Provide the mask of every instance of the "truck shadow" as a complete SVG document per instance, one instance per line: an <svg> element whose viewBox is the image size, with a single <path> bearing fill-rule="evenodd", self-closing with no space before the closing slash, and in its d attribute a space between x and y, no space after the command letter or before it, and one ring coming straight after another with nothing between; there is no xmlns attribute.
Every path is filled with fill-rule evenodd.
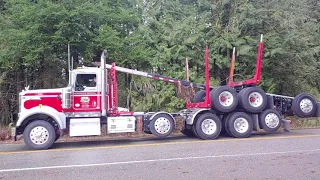
<svg viewBox="0 0 320 180"><path fill-rule="evenodd" d="M82 140L73 140L69 139L65 141L61 140L62 141L58 141L52 145L50 149L54 149L79 148L105 147L107 146L112 148L113 145L115 147L131 145L135 145L139 146L139 144L150 145L156 145L160 143L164 143L185 142L200 141L202 140L196 137L188 137L182 134L177 134L179 135L175 135L168 137L164 138L150 137L142 137L126 138L122 137L106 138L100 137L96 139ZM266 136L270 137L280 135L285 133L283 132L276 132L272 133L262 132L255 132L249 137L248 138L266 137ZM236 139L226 134L222 133L221 133L217 139Z"/></svg>

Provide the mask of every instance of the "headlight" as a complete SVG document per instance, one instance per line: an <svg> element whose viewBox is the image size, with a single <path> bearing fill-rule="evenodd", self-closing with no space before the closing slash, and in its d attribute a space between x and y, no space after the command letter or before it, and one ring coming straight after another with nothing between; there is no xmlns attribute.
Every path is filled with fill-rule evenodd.
<svg viewBox="0 0 320 180"><path fill-rule="evenodd" d="M19 105L18 103L19 108L19 112L21 112L22 100L22 95L19 95L19 103L18 101Z"/></svg>

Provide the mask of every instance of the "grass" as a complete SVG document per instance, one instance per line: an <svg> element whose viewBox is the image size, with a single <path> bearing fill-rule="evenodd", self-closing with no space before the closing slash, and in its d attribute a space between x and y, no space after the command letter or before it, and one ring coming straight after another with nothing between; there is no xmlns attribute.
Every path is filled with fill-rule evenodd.
<svg viewBox="0 0 320 180"><path fill-rule="evenodd" d="M142 127L138 124L137 131L133 133L107 134L104 127L102 130L102 134L101 136L79 137L71 137L67 136L67 135L60 138L59 141L74 141L89 140L110 139L134 138L153 137L155 136L151 134L147 134L142 131ZM299 129L316 128L320 128L320 118L306 118L290 117L286 117L287 118L285 119L292 120L291 127L293 129ZM11 138L10 131L10 127L0 126L0 142L7 143L12 143ZM184 126L183 121L182 119L176 119L177 121L176 127L174 131L173 135L176 135L181 134L180 130L182 130ZM20 136L17 143L19 143L22 139Z"/></svg>
<svg viewBox="0 0 320 180"><path fill-rule="evenodd" d="M295 117L287 117L286 119L292 120L292 124L291 125L292 129L311 128L319 128L320 126L320 117L308 118L300 118L293 116Z"/></svg>
<svg viewBox="0 0 320 180"><path fill-rule="evenodd" d="M10 129L9 127L0 126L0 141L4 141L10 139L11 138Z"/></svg>

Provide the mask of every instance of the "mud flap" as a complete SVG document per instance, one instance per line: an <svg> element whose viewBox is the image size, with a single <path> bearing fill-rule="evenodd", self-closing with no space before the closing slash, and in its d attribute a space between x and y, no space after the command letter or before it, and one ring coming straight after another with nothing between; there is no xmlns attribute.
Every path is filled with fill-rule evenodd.
<svg viewBox="0 0 320 180"><path fill-rule="evenodd" d="M290 123L291 121L290 120L282 119L282 123L284 123L282 125L284 129L285 132L290 132L291 130Z"/></svg>
<svg viewBox="0 0 320 180"><path fill-rule="evenodd" d="M253 130L258 132L261 131L259 123L259 115L257 114L251 114L251 116L253 120Z"/></svg>
<svg viewBox="0 0 320 180"><path fill-rule="evenodd" d="M14 123L10 123L9 125L10 129L11 140L13 141L17 141L17 132L16 134L17 128L12 124Z"/></svg>
<svg viewBox="0 0 320 180"><path fill-rule="evenodd" d="M315 113L314 116L315 117L320 117L320 102L317 102L317 104L316 108L317 108Z"/></svg>

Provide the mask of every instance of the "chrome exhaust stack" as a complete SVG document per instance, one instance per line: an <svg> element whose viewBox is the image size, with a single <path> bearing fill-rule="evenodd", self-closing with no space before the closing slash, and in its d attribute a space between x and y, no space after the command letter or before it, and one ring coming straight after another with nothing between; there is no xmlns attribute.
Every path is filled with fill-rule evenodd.
<svg viewBox="0 0 320 180"><path fill-rule="evenodd" d="M101 55L101 67L100 65L101 73L101 87L102 85L101 89L102 93L101 91L102 108L102 116L105 116L106 114L106 62L107 54L108 56L107 50L104 50Z"/></svg>

